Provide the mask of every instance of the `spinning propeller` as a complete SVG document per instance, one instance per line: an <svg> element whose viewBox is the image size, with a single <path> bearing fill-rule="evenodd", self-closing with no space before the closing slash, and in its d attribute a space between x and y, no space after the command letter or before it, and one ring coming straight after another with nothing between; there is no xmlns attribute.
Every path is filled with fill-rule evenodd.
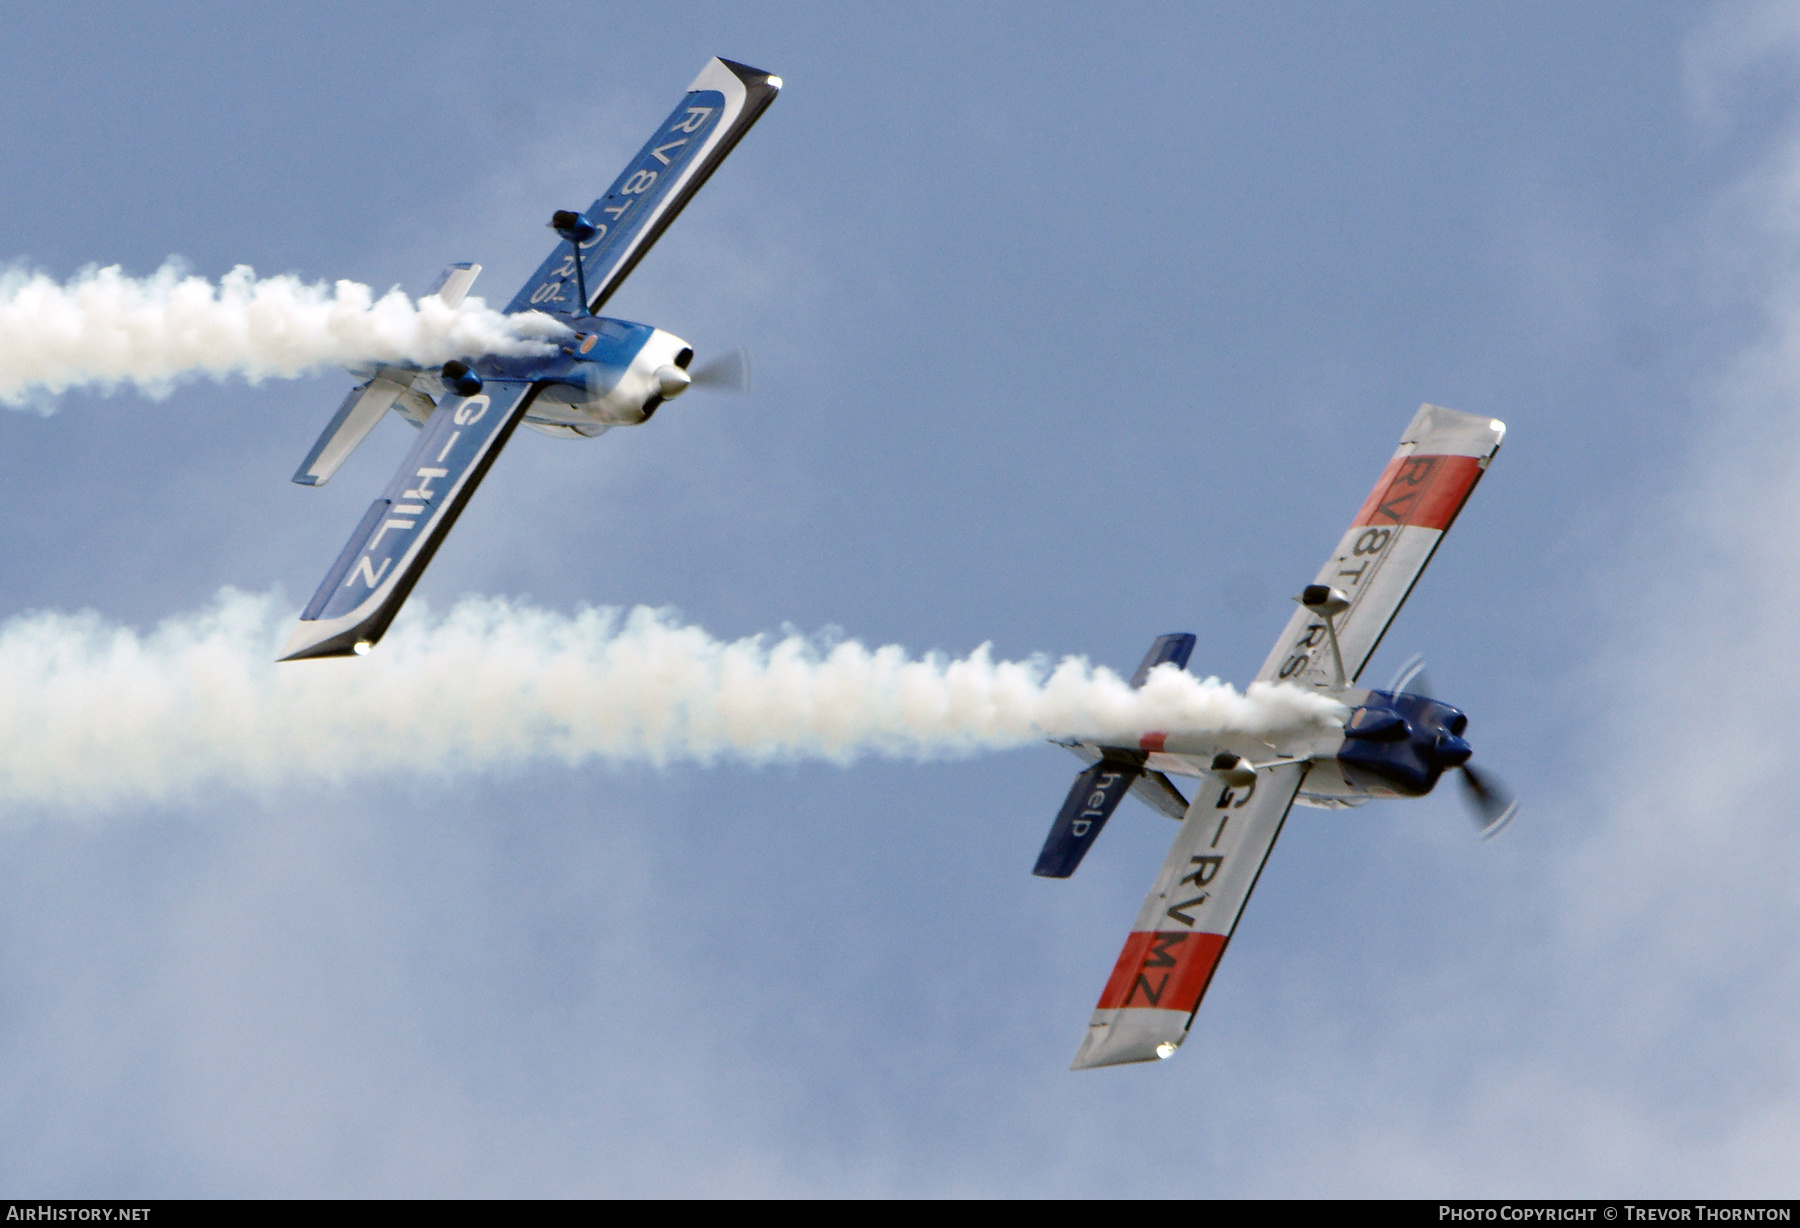
<svg viewBox="0 0 1800 1228"><path fill-rule="evenodd" d="M704 389L711 392L748 393L751 389L751 371L748 351L740 347L712 360L697 370L690 371L675 365L663 365L654 372L659 388L659 394L646 412L652 412L655 405L680 395L691 387ZM598 377L590 375L591 380Z"/></svg>
<svg viewBox="0 0 1800 1228"><path fill-rule="evenodd" d="M741 346L712 359L700 367L689 372L692 386L726 393L748 393L752 391L752 371L749 351Z"/></svg>
<svg viewBox="0 0 1800 1228"><path fill-rule="evenodd" d="M1512 792L1494 773L1479 771L1465 761L1459 767L1462 798L1478 828L1481 839L1491 839L1507 826L1518 813L1518 802ZM1387 689L1395 693L1404 692L1429 697L1432 691L1422 654L1415 654L1402 665Z"/></svg>

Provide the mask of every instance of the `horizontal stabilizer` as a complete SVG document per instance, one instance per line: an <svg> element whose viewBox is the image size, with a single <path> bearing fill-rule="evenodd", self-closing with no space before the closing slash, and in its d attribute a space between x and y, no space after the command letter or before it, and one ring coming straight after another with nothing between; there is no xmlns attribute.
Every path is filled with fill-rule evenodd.
<svg viewBox="0 0 1800 1228"><path fill-rule="evenodd" d="M1164 772L1146 768L1132 784L1130 792L1150 808L1177 822L1183 821L1189 806L1189 800ZM1098 751L1083 743L1060 743L1087 764L1099 763L1103 757Z"/></svg>
<svg viewBox="0 0 1800 1228"><path fill-rule="evenodd" d="M1038 877L1066 878L1072 875L1127 791L1134 793L1153 809L1178 821L1184 820L1189 802L1161 771L1146 771L1142 752L1109 750L1076 779L1043 846L1033 872ZM1129 682L1134 689L1142 688L1154 667L1168 662L1184 670L1198 638L1192 633L1172 633L1158 637ZM1080 756L1088 759L1100 753L1080 744L1070 747Z"/></svg>
<svg viewBox="0 0 1800 1228"><path fill-rule="evenodd" d="M1131 792L1147 805L1165 816L1178 822L1184 821L1190 802L1162 771L1146 770L1132 783Z"/></svg>
<svg viewBox="0 0 1800 1228"><path fill-rule="evenodd" d="M365 438L407 387L388 379L378 377L351 390L291 480L299 485L323 486Z"/></svg>
<svg viewBox="0 0 1800 1228"><path fill-rule="evenodd" d="M1073 874L1104 825L1142 771L1141 767L1127 762L1103 760L1078 775L1045 842L1033 871L1038 877L1067 878Z"/></svg>

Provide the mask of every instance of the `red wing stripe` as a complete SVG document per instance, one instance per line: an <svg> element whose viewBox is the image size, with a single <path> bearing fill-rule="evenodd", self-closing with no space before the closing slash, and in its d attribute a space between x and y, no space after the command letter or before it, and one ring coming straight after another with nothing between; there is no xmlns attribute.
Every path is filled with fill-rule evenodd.
<svg viewBox="0 0 1800 1228"><path fill-rule="evenodd" d="M1161 732L1154 732L1143 735L1140 739L1140 749L1151 752L1163 752L1168 734Z"/></svg>
<svg viewBox="0 0 1800 1228"><path fill-rule="evenodd" d="M1353 526L1416 526L1440 530L1448 529L1481 474L1480 460L1467 456L1418 454L1392 459L1353 522Z"/></svg>
<svg viewBox="0 0 1800 1228"><path fill-rule="evenodd" d="M1102 1010L1130 1007L1176 1010L1191 1014L1197 1007L1227 939L1224 935L1208 933L1154 932L1131 932L1096 1008Z"/></svg>

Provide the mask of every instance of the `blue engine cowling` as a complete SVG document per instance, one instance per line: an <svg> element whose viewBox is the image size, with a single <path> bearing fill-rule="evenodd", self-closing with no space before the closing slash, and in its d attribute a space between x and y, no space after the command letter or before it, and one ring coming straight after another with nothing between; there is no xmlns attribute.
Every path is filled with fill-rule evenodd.
<svg viewBox="0 0 1800 1228"><path fill-rule="evenodd" d="M1418 797L1431 791L1444 771L1459 767L1469 759L1473 750L1462 736L1467 726L1467 715L1451 706L1420 695L1370 691L1364 704L1353 710L1345 725L1344 742L1337 756L1345 780L1354 787Z"/></svg>

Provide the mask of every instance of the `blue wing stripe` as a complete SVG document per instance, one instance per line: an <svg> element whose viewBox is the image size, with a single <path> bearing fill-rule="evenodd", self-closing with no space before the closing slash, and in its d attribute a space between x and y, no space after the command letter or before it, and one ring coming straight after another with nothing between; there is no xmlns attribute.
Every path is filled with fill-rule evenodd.
<svg viewBox="0 0 1800 1228"><path fill-rule="evenodd" d="M489 380L483 393L471 398L448 397L439 405L381 499L372 505L304 614L281 659L349 655L359 642L371 644L379 640L531 402L535 386L525 380Z"/></svg>
<svg viewBox="0 0 1800 1228"><path fill-rule="evenodd" d="M679 183L681 177L722 117L725 99L718 91L690 92L614 182L608 192L589 207L585 215L601 232L582 246L582 264L597 300L604 297L608 286L595 284L627 254L658 207ZM572 248L560 245L510 305L507 311L534 310L571 312L577 309L575 268Z"/></svg>
<svg viewBox="0 0 1800 1228"><path fill-rule="evenodd" d="M317 619L331 596L357 558L363 543L367 541L376 519L384 515L391 503L384 498L375 501L368 510L301 616L302 621L312 621Z"/></svg>
<svg viewBox="0 0 1800 1228"><path fill-rule="evenodd" d="M568 314L597 311L779 92L779 78L728 61L713 60L680 103L603 195L585 213L601 232L581 247L582 269L592 302L579 305L574 254L566 244L558 246L508 305L507 312L538 310Z"/></svg>

